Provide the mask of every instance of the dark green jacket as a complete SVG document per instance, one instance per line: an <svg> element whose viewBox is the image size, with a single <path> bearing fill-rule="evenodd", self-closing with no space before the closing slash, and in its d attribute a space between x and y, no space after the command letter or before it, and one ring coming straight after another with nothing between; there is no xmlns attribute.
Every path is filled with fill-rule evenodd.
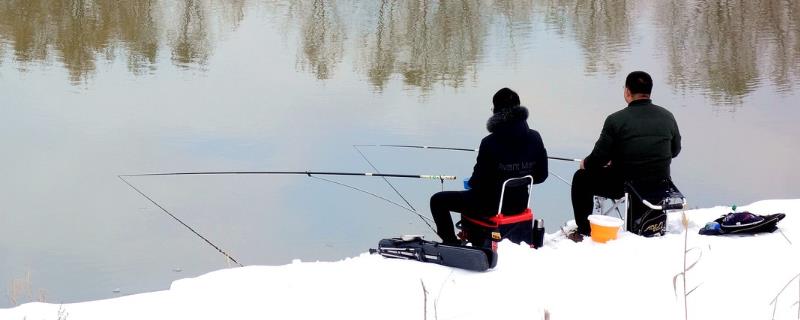
<svg viewBox="0 0 800 320"><path fill-rule="evenodd" d="M625 180L649 180L669 178L671 159L677 156L681 149L681 138L677 124L673 115L666 109L653 104L650 99L642 99L633 101L625 108L610 115L606 119L599 138L592 152L585 160L586 169L604 167L610 160L614 169L618 171Z"/></svg>

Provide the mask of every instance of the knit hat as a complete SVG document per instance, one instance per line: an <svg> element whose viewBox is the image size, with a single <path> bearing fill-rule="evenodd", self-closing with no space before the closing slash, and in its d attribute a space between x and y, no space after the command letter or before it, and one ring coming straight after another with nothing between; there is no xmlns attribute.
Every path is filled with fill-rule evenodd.
<svg viewBox="0 0 800 320"><path fill-rule="evenodd" d="M503 111L509 108L520 105L520 101L519 97L516 92L508 88L502 88L495 93L492 100L494 108L494 113L498 113Z"/></svg>

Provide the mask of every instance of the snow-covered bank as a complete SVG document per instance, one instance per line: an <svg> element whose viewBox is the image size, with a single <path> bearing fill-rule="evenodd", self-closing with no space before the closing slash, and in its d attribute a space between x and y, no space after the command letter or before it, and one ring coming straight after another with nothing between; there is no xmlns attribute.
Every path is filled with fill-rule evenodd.
<svg viewBox="0 0 800 320"><path fill-rule="evenodd" d="M411 261L393 260L366 254L336 262L298 262L282 266L254 266L216 271L199 277L175 281L169 290L97 301L60 305L56 304L32 303L0 311L0 319L59 319L59 309L63 319L75 320L136 319L430 319L544 319L545 309L551 319L683 319L683 286L679 279L677 296L673 286L673 277L682 271L684 260L684 237L679 214L670 215L669 234L659 238L643 238L623 232L618 240L601 245L587 240L577 244L557 236L549 236L544 248L536 250L506 242L500 243L498 267L487 272L479 273ZM761 201L739 209L759 214L786 213L786 218L778 224L781 232L751 236L701 236L696 232L706 223L729 211L728 206L687 211L689 222L688 246L700 248L688 255L689 263L695 261L700 250L702 255L696 266L687 273L687 289L700 286L688 296L688 312L691 319L770 319L775 309L775 319L799 319L800 280L794 279L774 304L770 303L800 270L800 199Z"/></svg>

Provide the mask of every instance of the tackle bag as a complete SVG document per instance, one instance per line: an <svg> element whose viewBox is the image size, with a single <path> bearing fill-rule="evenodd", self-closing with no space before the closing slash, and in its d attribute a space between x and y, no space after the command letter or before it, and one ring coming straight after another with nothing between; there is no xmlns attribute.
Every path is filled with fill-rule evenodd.
<svg viewBox="0 0 800 320"><path fill-rule="evenodd" d="M630 207L627 216L629 222L628 231L646 237L662 236L666 233L667 225L667 210L676 210L683 209L684 205L684 197L670 179L646 182L642 181L635 182L631 181L625 183L625 190L630 194L629 203ZM662 207L662 209L653 209L644 204L644 200Z"/></svg>
<svg viewBox="0 0 800 320"><path fill-rule="evenodd" d="M772 232L778 229L777 223L785 217L785 214L780 213L763 216L744 211L745 212L732 212L722 216L714 221L709 223L698 232L702 235L746 234L754 234L764 232Z"/></svg>
<svg viewBox="0 0 800 320"><path fill-rule="evenodd" d="M434 263L446 266L476 271L484 271L496 266L497 260L497 253L490 249L474 247L447 245L440 243L423 240L421 237L415 236L414 237L392 238L379 240L378 249L370 249L370 253L377 253L385 257L390 258L413 260L424 262Z"/></svg>
<svg viewBox="0 0 800 320"><path fill-rule="evenodd" d="M662 236L666 233L667 219L667 213L663 210L657 210L646 207L642 202L632 202L629 215L629 219L632 219L628 231L644 237L649 237Z"/></svg>

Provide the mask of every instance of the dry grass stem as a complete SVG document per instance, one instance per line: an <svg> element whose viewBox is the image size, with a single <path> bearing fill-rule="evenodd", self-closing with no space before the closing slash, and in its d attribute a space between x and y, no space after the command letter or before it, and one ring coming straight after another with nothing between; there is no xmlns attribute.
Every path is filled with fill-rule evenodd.
<svg viewBox="0 0 800 320"><path fill-rule="evenodd" d="M691 289L687 289L687 272L697 265L702 257L702 250L697 247L688 248L688 219L685 211L683 211L681 222L684 228L684 241L683 264L683 271L673 276L673 286L676 296L678 292L677 283L679 277L682 281L683 291L684 319L688 320L688 296L701 286L700 284ZM691 251L699 251L698 256L694 262L688 264L688 257Z"/></svg>
<svg viewBox="0 0 800 320"><path fill-rule="evenodd" d="M772 319L774 319L777 308L778 303L777 302L779 298L794 280L797 280L798 284L798 295L800 295L800 272L798 274L791 278L778 293L777 293L775 297L770 303L773 307ZM800 320L800 300L799 300L793 304L792 303L792 307L796 305L798 306L797 317Z"/></svg>
<svg viewBox="0 0 800 320"><path fill-rule="evenodd" d="M422 279L420 279L421 284L423 293L424 300L423 303L424 307L423 310L424 312L423 319L427 320L427 306L428 296L427 298L428 292Z"/></svg>
<svg viewBox="0 0 800 320"><path fill-rule="evenodd" d="M778 231L784 238L789 244L790 246L794 244L791 241L779 227L778 230Z"/></svg>
<svg viewBox="0 0 800 320"><path fill-rule="evenodd" d="M63 305L59 305L59 308L57 312L57 320L67 320L69 314L68 313L64 307L63 309Z"/></svg>

